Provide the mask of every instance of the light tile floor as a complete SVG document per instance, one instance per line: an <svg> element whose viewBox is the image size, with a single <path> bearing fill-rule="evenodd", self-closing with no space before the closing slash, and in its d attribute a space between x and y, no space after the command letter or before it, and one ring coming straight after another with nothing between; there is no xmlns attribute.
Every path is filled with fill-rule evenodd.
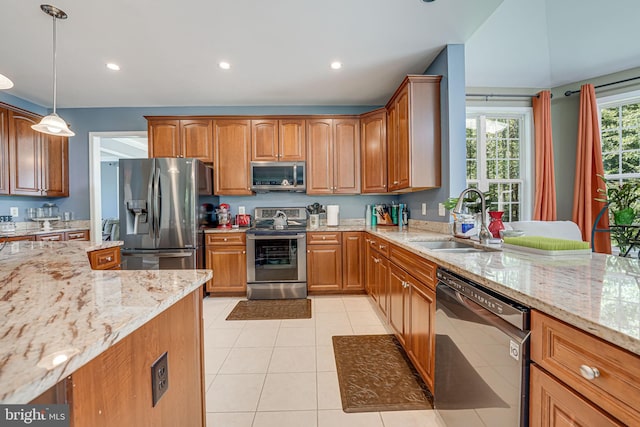
<svg viewBox="0 0 640 427"><path fill-rule="evenodd" d="M225 321L226 317L241 298L204 298L206 401L208 427L442 427L433 411L402 411L346 414L342 410L331 337L335 335L376 334L390 333L381 321L367 296L312 296L312 319L263 321Z"/></svg>

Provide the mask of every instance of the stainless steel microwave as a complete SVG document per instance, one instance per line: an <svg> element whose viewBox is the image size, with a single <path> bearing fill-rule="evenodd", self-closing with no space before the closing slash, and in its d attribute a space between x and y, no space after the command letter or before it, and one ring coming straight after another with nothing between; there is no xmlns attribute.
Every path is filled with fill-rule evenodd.
<svg viewBox="0 0 640 427"><path fill-rule="evenodd" d="M305 162L271 162L253 161L251 164L251 190L259 193L277 191L300 192L306 192L306 187Z"/></svg>

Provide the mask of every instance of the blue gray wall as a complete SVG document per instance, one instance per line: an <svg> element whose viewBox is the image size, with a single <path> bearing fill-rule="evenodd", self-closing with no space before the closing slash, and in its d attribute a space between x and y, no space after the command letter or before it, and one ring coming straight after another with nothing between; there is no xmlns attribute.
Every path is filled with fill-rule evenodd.
<svg viewBox="0 0 640 427"><path fill-rule="evenodd" d="M410 218L414 219L445 222L449 222L449 214L443 217L438 215L438 204L453 196L457 196L466 186L466 169L465 91L465 78L464 45L460 44L449 45L441 52L423 74L436 75L442 75L441 86L441 163L442 183L440 188L405 194L400 197L400 202L408 204ZM427 215L421 215L421 203L427 203Z"/></svg>
<svg viewBox="0 0 640 427"><path fill-rule="evenodd" d="M101 162L101 182L102 186L101 191L101 206L103 219L110 218L119 218L118 203L118 162Z"/></svg>

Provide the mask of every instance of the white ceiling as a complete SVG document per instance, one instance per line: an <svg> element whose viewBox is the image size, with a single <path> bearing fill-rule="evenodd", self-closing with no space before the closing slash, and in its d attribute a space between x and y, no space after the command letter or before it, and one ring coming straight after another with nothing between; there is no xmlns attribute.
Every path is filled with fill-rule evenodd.
<svg viewBox="0 0 640 427"><path fill-rule="evenodd" d="M467 87L550 87L640 66L637 19L640 11L639 0L610 0L605 3L591 0L438 0L429 4L419 0L273 0L266 2L243 0L116 0L104 1L56 0L52 4L66 11L70 19L58 22L58 107L281 105L383 105L406 73L422 73L446 44L465 43ZM5 0L0 18L0 72L14 80L15 86L8 93L50 108L52 104L52 80L51 59L52 19L39 10L42 0ZM115 61L123 68L119 73L107 70L104 64ZM230 71L220 70L216 64L223 59L233 64ZM328 67L333 60L343 61L344 68L335 72Z"/></svg>
<svg viewBox="0 0 640 427"><path fill-rule="evenodd" d="M102 162L109 161L107 162L117 161L121 158L144 158L148 157L148 145L146 137L132 136L124 136L120 137L104 137L100 138L100 158Z"/></svg>

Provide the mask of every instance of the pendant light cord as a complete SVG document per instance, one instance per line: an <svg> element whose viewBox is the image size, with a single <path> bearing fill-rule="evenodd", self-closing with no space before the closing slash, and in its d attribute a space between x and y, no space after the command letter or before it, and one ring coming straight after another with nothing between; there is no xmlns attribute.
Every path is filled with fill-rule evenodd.
<svg viewBox="0 0 640 427"><path fill-rule="evenodd" d="M57 94L57 77L56 56L56 42L57 38L56 33L56 18L57 17L53 16L53 114L56 114Z"/></svg>

